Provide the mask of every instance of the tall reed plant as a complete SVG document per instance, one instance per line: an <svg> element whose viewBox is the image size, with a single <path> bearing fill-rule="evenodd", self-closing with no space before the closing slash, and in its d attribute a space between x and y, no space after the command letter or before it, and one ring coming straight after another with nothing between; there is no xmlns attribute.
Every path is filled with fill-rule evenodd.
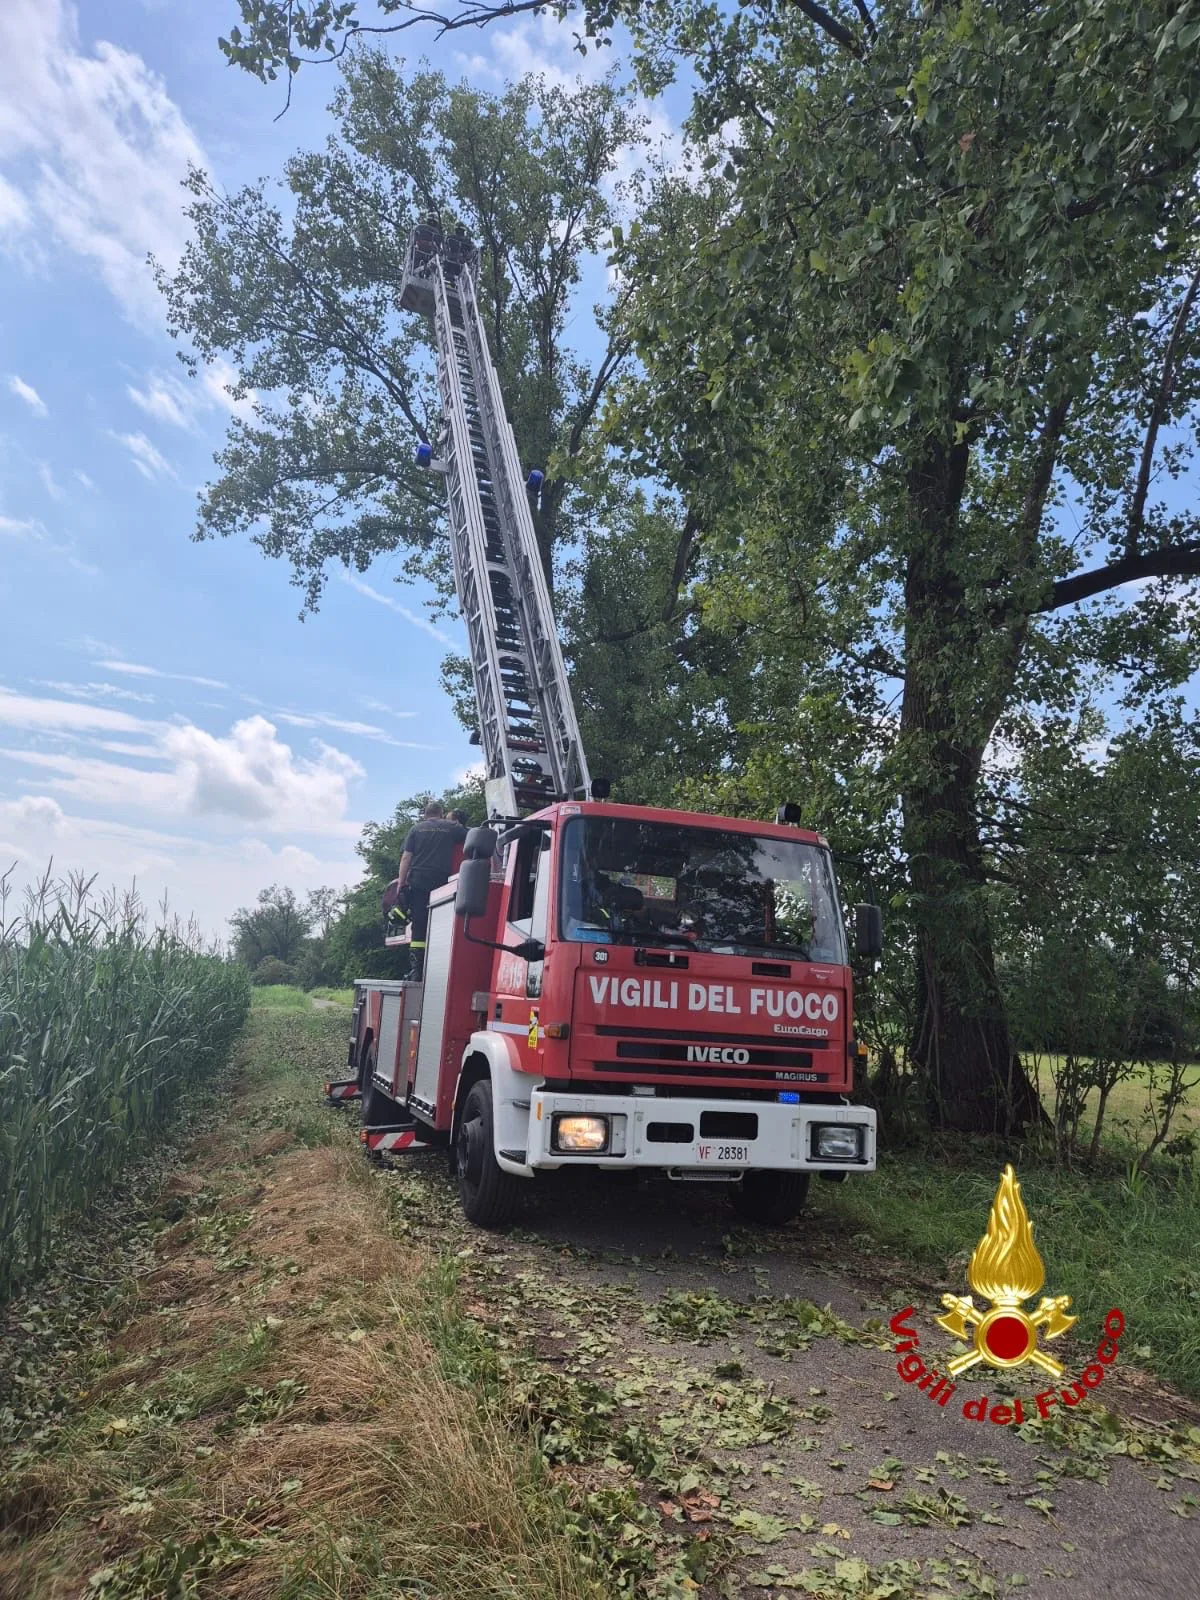
<svg viewBox="0 0 1200 1600"><path fill-rule="evenodd" d="M0 1301L48 1258L56 1222L83 1207L118 1171L140 1141L169 1120L189 1086L210 1075L224 1061L249 1009L250 991L246 970L204 946L196 926L163 917L154 925L136 894L96 897L82 876L56 883L47 875L13 914L8 878L0 877Z"/></svg>

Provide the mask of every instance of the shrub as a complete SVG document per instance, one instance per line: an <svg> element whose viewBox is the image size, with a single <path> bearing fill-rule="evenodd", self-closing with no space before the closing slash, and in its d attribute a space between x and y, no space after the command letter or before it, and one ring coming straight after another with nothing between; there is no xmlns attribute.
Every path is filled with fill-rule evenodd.
<svg viewBox="0 0 1200 1600"><path fill-rule="evenodd" d="M297 985L297 972L294 966L273 957L268 957L261 961L254 970L251 980L255 986Z"/></svg>

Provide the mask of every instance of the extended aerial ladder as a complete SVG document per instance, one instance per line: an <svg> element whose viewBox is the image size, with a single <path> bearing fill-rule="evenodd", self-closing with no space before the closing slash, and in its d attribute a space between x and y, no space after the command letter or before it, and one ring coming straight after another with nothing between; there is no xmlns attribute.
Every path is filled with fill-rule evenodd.
<svg viewBox="0 0 1200 1600"><path fill-rule="evenodd" d="M588 797L590 782L529 505L543 478L540 472L523 473L476 296L478 252L461 230L447 237L438 225L427 222L412 230L399 303L433 320L442 421L437 439L418 448L418 460L446 477L450 540L456 588L467 635L486 772L485 794L489 816L516 817L557 801Z"/></svg>

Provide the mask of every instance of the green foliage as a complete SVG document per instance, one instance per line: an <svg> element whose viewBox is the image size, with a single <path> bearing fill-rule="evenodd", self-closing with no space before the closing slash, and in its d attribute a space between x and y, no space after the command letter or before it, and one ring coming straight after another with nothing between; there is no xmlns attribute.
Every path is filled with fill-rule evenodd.
<svg viewBox="0 0 1200 1600"><path fill-rule="evenodd" d="M187 1087L221 1066L249 1007L250 989L244 969L202 951L193 930L161 928L150 932L136 899L89 901L85 884L76 880L53 896L47 884L22 917L0 924L0 1296L45 1262L53 1242L53 1226L67 1213L82 1207L115 1175L143 1137L170 1119Z"/></svg>
<svg viewBox="0 0 1200 1600"><path fill-rule="evenodd" d="M225 196L200 172L190 177L192 238L176 273L159 272L172 330L202 359L225 358L237 367L239 395L257 394L250 417L232 422L218 477L202 499L198 536L247 534L269 554L286 559L309 607L317 603L331 560L363 572L378 553L402 550L405 575L426 574L449 596L453 587L441 535L445 496L440 481L415 465L413 443L430 435L438 409L425 321L396 306L410 227L430 212L463 223L486 250L479 293L520 453L530 465L544 466L557 454L565 467L544 482L534 522L547 574L565 525L566 465L577 455L620 354L612 350L594 373L564 347L567 322L584 258L605 243L612 222L611 175L641 140L642 128L623 95L607 82L567 91L530 76L492 96L424 69L407 73L380 53L360 50L347 58L333 108L337 131L325 150L288 161L278 204L261 183Z"/></svg>
<svg viewBox="0 0 1200 1600"><path fill-rule="evenodd" d="M291 888L274 885L259 891L255 908L239 908L229 919L233 935L233 951L236 959L253 970L266 960L293 966L299 957L311 926L310 918ZM271 977L268 982L291 981Z"/></svg>
<svg viewBox="0 0 1200 1600"><path fill-rule="evenodd" d="M1152 6L1131 21L1102 0L1058 0L1035 11L1009 4L877 8L875 26L817 11L642 7L640 65L654 79L686 59L700 79L691 120L697 170L664 186L613 252L630 289L625 312L644 370L628 376L607 418L611 439L686 494L702 461L710 563L701 611L733 634L756 667L750 715L765 746L759 756L718 776L723 788L789 769L839 825L896 836L905 879L896 892L918 976L909 1040L934 1115L959 1128L1013 1128L1036 1115L1032 1094L1010 1092L1011 1047L996 966L986 817L995 737L1014 715L1071 714L1120 677L1160 701L1184 680L1195 658L1195 608L1161 587L1066 622L1060 610L1135 578L1200 572L1200 522L1161 491L1190 467L1200 370L1195 293L1200 104L1195 97L1193 7Z"/></svg>
<svg viewBox="0 0 1200 1600"><path fill-rule="evenodd" d="M273 957L267 957L256 966L251 977L251 982L256 986L283 986L294 985L296 978L296 968Z"/></svg>
<svg viewBox="0 0 1200 1600"><path fill-rule="evenodd" d="M307 1010L311 1008L311 1001L309 995L299 988L285 984L257 986L252 990L251 1006L256 1011L263 1008L293 1010Z"/></svg>
<svg viewBox="0 0 1200 1600"><path fill-rule="evenodd" d="M798 800L887 909L889 955L862 989L857 1021L878 1052L881 1096L956 1128L1008 1132L1038 1120L1038 1099L1013 1060L1014 1041L1092 1065L1065 1086L1055 1116L1063 1150L1076 1146L1081 1098L1153 1051L1168 1063L1155 1137L1166 1144L1193 1030L1186 828L1159 837L1155 758L1177 790L1188 730L1175 697L1197 660L1195 598L1164 580L1200 575L1200 517L1182 482L1193 469L1200 379L1200 103L1195 84L1197 0L1159 0L1130 14L1106 0L859 6L714 7L700 1L562 0L593 40L628 22L642 88L653 91L686 69L695 88L683 169L629 186L633 222L612 228L612 262L624 287L605 329L636 353L604 400L603 427L579 436L562 612L592 767L618 778L618 794L762 816L782 797ZM229 60L262 76L294 72L301 53L332 54L369 15L351 3L242 1L243 31L224 43ZM1153 733L1140 771L1119 743L1098 760L1088 746L1112 735L1095 708L1114 699ZM435 19L396 0L379 0L382 29ZM462 23L512 12L485 0ZM1153 814L1134 841L1135 798Z"/></svg>

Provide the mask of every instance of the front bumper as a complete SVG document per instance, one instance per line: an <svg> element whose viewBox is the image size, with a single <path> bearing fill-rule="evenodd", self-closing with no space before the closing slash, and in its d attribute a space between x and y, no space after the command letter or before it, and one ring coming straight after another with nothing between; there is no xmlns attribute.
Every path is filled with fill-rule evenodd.
<svg viewBox="0 0 1200 1600"><path fill-rule="evenodd" d="M873 1172L876 1164L876 1116L872 1109L848 1104L823 1105L589 1094L535 1090L530 1098L527 1168L545 1170L574 1165L665 1170L670 1176L700 1181L734 1181L748 1170ZM608 1118L612 1134L607 1151L568 1153L554 1148L555 1119L563 1116ZM853 1159L821 1159L815 1152L815 1129L829 1126L858 1129L858 1156Z"/></svg>

